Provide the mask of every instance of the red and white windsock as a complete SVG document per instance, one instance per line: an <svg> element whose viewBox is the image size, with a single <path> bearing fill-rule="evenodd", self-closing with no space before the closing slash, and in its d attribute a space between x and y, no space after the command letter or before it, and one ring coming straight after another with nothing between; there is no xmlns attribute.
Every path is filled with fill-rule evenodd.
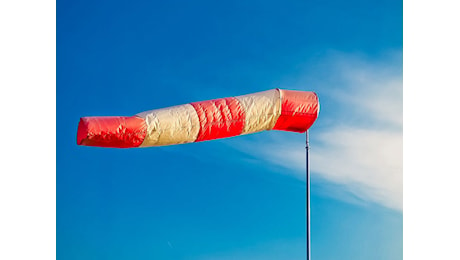
<svg viewBox="0 0 460 260"><path fill-rule="evenodd" d="M229 137L269 130L279 130L303 133L308 130L318 117L319 109L319 101L315 92L274 89L266 91L241 96L204 101L143 112L133 116L126 117L122 116L108 117L84 117L80 119L77 134L77 145L122 148L160 146L196 142Z"/></svg>

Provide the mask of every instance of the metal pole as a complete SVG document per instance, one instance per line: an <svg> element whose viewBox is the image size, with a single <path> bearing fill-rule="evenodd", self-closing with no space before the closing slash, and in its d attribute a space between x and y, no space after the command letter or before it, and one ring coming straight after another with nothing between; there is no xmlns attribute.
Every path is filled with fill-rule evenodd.
<svg viewBox="0 0 460 260"><path fill-rule="evenodd" d="M310 178L309 157L309 132L307 129L306 134L306 247L307 253L306 258L307 260L311 260L311 247L310 226Z"/></svg>

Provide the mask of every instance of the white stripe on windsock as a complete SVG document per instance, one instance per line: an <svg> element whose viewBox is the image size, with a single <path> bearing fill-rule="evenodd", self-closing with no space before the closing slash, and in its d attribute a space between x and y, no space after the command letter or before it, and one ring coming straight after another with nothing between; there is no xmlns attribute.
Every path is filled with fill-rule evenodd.
<svg viewBox="0 0 460 260"><path fill-rule="evenodd" d="M145 119L147 126L147 133L143 143L139 147L157 146L187 143L194 142L198 135L200 129L200 125L197 113L191 104L185 104L161 109L157 109L137 114L137 116Z"/></svg>
<svg viewBox="0 0 460 260"><path fill-rule="evenodd" d="M272 89L274 90L270 90L236 97L239 101L245 111L246 115L245 123L242 134L247 134L261 131L266 130L271 130L274 126L281 113L280 92L276 89Z"/></svg>

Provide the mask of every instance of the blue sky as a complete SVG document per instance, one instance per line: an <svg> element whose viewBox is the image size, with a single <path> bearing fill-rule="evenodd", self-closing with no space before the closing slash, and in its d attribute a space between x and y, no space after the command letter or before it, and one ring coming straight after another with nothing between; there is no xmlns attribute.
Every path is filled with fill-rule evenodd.
<svg viewBox="0 0 460 260"><path fill-rule="evenodd" d="M312 259L402 259L402 1L303 1L277 2L273 1L193 2L57 1L56 95L57 99L56 232L57 259L305 259L305 222L304 135L273 131L215 141L165 147L134 149L108 149L76 146L76 131L81 116L130 115L147 110L215 98L240 95L276 88L317 91L321 102L320 116L311 129L312 157Z"/></svg>

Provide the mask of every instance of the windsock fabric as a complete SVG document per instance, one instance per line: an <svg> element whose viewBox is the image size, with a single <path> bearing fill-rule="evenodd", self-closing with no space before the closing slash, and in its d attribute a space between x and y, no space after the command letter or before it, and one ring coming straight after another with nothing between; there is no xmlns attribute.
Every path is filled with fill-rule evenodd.
<svg viewBox="0 0 460 260"><path fill-rule="evenodd" d="M122 148L160 146L196 142L223 138L269 130L279 130L303 133L308 130L317 118L319 111L319 101L317 96L314 92L275 89L241 96L197 102L143 112L131 117L118 116L114 117L84 117L80 119L77 134L77 145Z"/></svg>

